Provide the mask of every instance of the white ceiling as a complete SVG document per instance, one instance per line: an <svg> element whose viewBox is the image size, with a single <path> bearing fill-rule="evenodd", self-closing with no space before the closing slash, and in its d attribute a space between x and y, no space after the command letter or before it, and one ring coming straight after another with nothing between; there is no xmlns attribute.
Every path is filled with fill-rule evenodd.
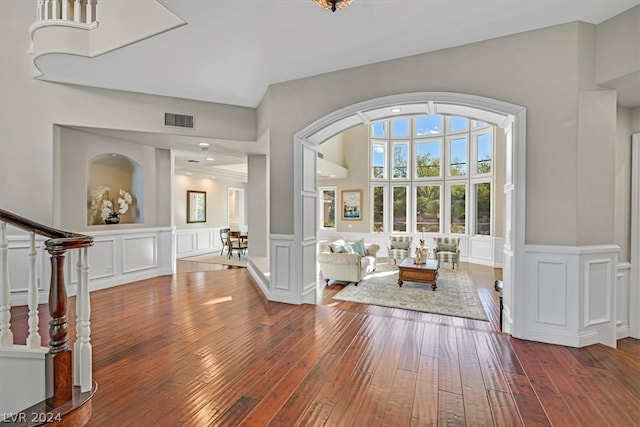
<svg viewBox="0 0 640 427"><path fill-rule="evenodd" d="M349 6L334 13L320 8L310 0L159 0L169 9L185 21L187 25L94 58L57 54L46 55L38 58L38 66L47 80L251 107L256 107L270 84L484 40L501 36L578 20L596 24L640 4L640 0L357 0ZM142 136L120 134L123 139Z"/></svg>

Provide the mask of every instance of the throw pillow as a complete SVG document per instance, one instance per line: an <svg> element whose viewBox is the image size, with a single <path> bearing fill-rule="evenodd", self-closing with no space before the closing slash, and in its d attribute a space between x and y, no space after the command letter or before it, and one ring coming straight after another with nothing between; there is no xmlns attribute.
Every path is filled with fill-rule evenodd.
<svg viewBox="0 0 640 427"><path fill-rule="evenodd" d="M366 256L366 254L363 240L361 239L356 241L346 243L347 251L349 250L349 246L354 252L352 253L356 253L358 254L362 257Z"/></svg>
<svg viewBox="0 0 640 427"><path fill-rule="evenodd" d="M391 244L391 249L401 249L406 250L410 248L411 242L404 242L396 241L392 241Z"/></svg>
<svg viewBox="0 0 640 427"><path fill-rule="evenodd" d="M457 250L457 248L455 244L444 244L442 243L437 245L437 251L448 252L456 252Z"/></svg>
<svg viewBox="0 0 640 427"><path fill-rule="evenodd" d="M343 253L347 252L347 250L345 246L345 242L342 240L337 240L335 241L330 243L331 248L334 253Z"/></svg>

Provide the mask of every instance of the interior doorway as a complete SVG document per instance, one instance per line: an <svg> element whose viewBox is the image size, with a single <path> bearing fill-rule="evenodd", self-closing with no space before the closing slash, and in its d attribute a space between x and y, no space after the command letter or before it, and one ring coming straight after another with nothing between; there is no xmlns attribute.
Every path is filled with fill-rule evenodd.
<svg viewBox="0 0 640 427"><path fill-rule="evenodd" d="M297 197L294 206L294 234L295 246L302 249L295 252L293 280L302 283L301 298L303 302L318 303L317 271L308 267L316 264L317 225L316 167L317 147L332 136L358 124L364 124L392 116L391 109L401 106L406 114L453 114L476 118L494 124L505 131L506 156L504 194L504 262L503 275L504 289L503 297L504 317L503 330L517 337L524 337L524 292L520 288L524 286L525 180L525 124L526 110L522 107L496 100L471 95L435 92L404 94L375 99L347 107L322 118L296 134L294 150L295 166L294 190Z"/></svg>

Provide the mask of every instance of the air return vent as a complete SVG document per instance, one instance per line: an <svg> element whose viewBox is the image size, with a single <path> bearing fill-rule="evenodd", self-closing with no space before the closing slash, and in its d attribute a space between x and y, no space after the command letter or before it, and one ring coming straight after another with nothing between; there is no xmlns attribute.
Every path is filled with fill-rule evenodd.
<svg viewBox="0 0 640 427"><path fill-rule="evenodd" d="M165 113L165 126L173 126L187 128L194 128L194 116L184 115L173 113Z"/></svg>

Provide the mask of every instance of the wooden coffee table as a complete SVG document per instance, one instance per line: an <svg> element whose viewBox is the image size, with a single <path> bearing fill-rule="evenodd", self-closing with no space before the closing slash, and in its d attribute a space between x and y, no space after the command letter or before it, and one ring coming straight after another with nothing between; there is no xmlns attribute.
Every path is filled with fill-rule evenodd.
<svg viewBox="0 0 640 427"><path fill-rule="evenodd" d="M425 264L415 264L415 258L405 258L399 265L399 271L398 284L401 288L403 281L410 281L431 284L432 290L435 291L437 287L438 267L438 260L434 259L427 259Z"/></svg>

